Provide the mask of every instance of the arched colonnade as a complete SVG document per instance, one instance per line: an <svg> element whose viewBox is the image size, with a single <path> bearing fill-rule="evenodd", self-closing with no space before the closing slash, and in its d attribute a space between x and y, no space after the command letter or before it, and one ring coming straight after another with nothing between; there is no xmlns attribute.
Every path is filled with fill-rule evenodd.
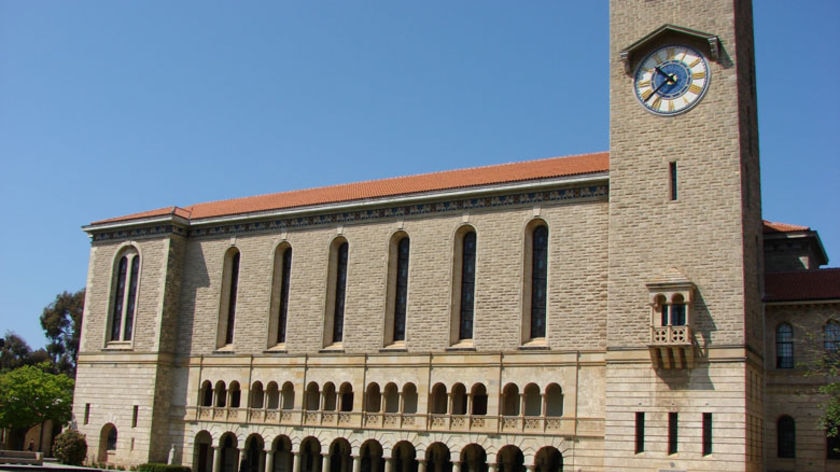
<svg viewBox="0 0 840 472"><path fill-rule="evenodd" d="M328 442L310 435L298 441L281 434L268 442L260 434L250 434L243 441L230 431L214 439L208 431L204 430L195 435L192 466L195 472L563 472L563 455L555 446L545 446L533 451L523 452L517 445L507 445L495 450L488 450L476 443L467 444L459 449L437 441L418 447L405 439L384 447L377 439L370 439L358 444L352 444L347 439L340 437Z"/></svg>

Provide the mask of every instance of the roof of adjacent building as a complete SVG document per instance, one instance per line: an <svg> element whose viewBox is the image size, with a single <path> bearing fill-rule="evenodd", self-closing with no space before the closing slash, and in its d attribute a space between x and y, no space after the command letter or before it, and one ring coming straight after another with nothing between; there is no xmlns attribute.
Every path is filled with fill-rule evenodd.
<svg viewBox="0 0 840 472"><path fill-rule="evenodd" d="M840 268L829 268L825 269L765 274L765 302L786 302L832 300L840 300Z"/></svg>
<svg viewBox="0 0 840 472"><path fill-rule="evenodd" d="M809 227L805 226L790 224L778 222L773 222L765 220L764 223L764 233L785 233L806 231L810 231Z"/></svg>
<svg viewBox="0 0 840 472"><path fill-rule="evenodd" d="M322 205L442 191L549 179L607 172L609 168L609 152L597 153L544 159L391 178L269 194L196 204L185 207L172 206L94 222L92 225L125 222L132 220L172 215L192 220L245 214Z"/></svg>

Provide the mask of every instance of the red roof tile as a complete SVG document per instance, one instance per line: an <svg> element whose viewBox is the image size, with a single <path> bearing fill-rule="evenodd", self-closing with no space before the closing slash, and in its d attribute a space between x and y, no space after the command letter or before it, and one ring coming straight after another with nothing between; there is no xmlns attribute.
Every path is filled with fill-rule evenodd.
<svg viewBox="0 0 840 472"><path fill-rule="evenodd" d="M270 194L197 204L185 208L169 207L94 222L93 225L128 221L138 219L164 216L172 214L193 220L266 211L397 196L498 184L512 183L604 172L609 171L609 153L598 153L545 159L392 178Z"/></svg>
<svg viewBox="0 0 840 472"><path fill-rule="evenodd" d="M775 273L765 274L765 301L770 302L797 301L812 301L836 299L840 300L840 268L830 268L817 270Z"/></svg>
<svg viewBox="0 0 840 472"><path fill-rule="evenodd" d="M783 232L783 233L790 232L809 231L810 227L797 225L775 222L771 222L764 219L764 233Z"/></svg>

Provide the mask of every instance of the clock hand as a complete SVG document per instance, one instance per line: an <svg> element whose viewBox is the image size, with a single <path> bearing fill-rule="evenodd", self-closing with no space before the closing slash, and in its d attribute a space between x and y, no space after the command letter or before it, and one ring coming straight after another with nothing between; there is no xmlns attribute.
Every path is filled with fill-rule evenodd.
<svg viewBox="0 0 840 472"><path fill-rule="evenodd" d="M655 70L662 75L667 79L667 82L672 83L670 84L676 83L676 79L675 74L668 74L663 71L659 66L655 66Z"/></svg>
<svg viewBox="0 0 840 472"><path fill-rule="evenodd" d="M653 91L643 102L647 102L652 97L657 94L660 89L667 84L668 84L669 80L664 80L660 85L656 87Z"/></svg>

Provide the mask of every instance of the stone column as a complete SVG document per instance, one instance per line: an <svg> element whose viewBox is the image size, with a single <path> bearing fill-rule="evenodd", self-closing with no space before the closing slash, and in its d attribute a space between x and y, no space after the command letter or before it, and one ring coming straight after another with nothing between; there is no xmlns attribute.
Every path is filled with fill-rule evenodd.
<svg viewBox="0 0 840 472"><path fill-rule="evenodd" d="M452 461L452 472L461 472L461 462L459 461Z"/></svg>
<svg viewBox="0 0 840 472"><path fill-rule="evenodd" d="M361 470L361 457L358 455L354 456L352 456L353 462L353 472L360 472Z"/></svg>
<svg viewBox="0 0 840 472"><path fill-rule="evenodd" d="M426 460L422 459L418 459L418 472L426 472Z"/></svg>
<svg viewBox="0 0 840 472"><path fill-rule="evenodd" d="M392 458L383 458L385 461L385 471L383 472L394 472L394 459Z"/></svg>
<svg viewBox="0 0 840 472"><path fill-rule="evenodd" d="M497 463L488 463L488 472L496 472L498 467ZM266 471L269 472L271 471Z"/></svg>
<svg viewBox="0 0 840 472"><path fill-rule="evenodd" d="M222 448L218 446L212 446L213 456L213 472L221 472L221 455Z"/></svg>
<svg viewBox="0 0 840 472"><path fill-rule="evenodd" d="M520 410L519 414L520 418L525 416L526 402L526 397L524 392L520 394Z"/></svg>
<svg viewBox="0 0 840 472"><path fill-rule="evenodd" d="M293 458L293 472L300 472L301 468L301 460L300 453L299 451L297 452L292 452Z"/></svg>
<svg viewBox="0 0 840 472"><path fill-rule="evenodd" d="M329 453L323 453L322 456L321 468L321 472L329 472L330 470L330 457Z"/></svg>
<svg viewBox="0 0 840 472"><path fill-rule="evenodd" d="M273 472L274 452L270 450L265 450L267 451L263 451L263 452L265 459L265 467L264 472Z"/></svg>

